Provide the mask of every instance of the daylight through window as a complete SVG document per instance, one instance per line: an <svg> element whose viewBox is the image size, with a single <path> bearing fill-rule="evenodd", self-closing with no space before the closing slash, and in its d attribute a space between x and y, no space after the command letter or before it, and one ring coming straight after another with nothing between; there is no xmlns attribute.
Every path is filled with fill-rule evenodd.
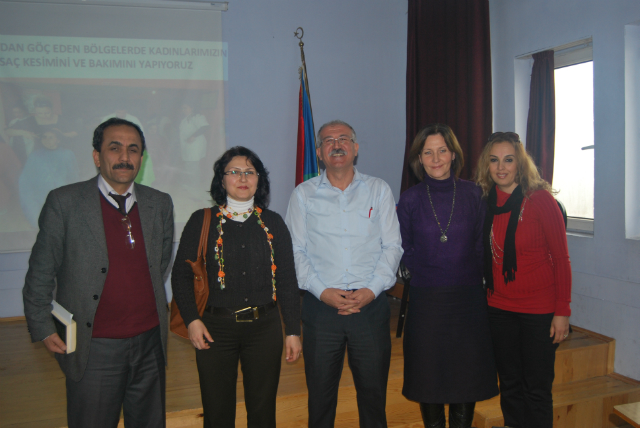
<svg viewBox="0 0 640 428"><path fill-rule="evenodd" d="M578 64L555 69L555 93L556 123L554 169L552 187L561 192L555 197L564 203L569 217L589 219L594 219L594 148L593 105L593 61L589 61Z"/></svg>

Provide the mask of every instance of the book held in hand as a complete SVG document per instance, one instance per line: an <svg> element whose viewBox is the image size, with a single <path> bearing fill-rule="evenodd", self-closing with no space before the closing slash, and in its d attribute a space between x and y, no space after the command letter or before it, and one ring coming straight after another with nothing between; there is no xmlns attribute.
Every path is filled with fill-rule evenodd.
<svg viewBox="0 0 640 428"><path fill-rule="evenodd" d="M59 336L65 343L67 347L66 353L68 354L74 352L76 348L76 321L72 319L73 315L58 303L54 300L52 303L53 307L52 312Z"/></svg>

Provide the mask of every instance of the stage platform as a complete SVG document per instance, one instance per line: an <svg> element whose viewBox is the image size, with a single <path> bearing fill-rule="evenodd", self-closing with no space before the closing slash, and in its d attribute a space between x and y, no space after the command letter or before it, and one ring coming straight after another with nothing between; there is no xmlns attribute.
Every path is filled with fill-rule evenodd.
<svg viewBox="0 0 640 428"><path fill-rule="evenodd" d="M558 350L556 361L556 380L554 384L554 428L592 428L624 426L624 421L613 413L613 406L630 402L640 401L640 382L617 375L613 371L615 340L575 327L574 331ZM55 428L66 427L65 379L56 361L41 343L31 344L24 319L0 320L0 427L25 428ZM195 359L195 352L190 342L171 334L169 342L169 366L167 370L167 427L202 427L200 394ZM422 427L419 405L402 397L403 368L402 338L395 337L400 304L398 299L388 296L392 311L390 330L392 351L387 403L388 427ZM277 403L277 423L279 428L307 427L307 396L303 359L289 365L283 360ZM336 423L336 428L355 428L359 427L355 391L351 374L346 361L340 387ZM504 425L497 397L477 404L473 427L481 428ZM246 427L242 381L242 373L239 372L237 395L237 428Z"/></svg>

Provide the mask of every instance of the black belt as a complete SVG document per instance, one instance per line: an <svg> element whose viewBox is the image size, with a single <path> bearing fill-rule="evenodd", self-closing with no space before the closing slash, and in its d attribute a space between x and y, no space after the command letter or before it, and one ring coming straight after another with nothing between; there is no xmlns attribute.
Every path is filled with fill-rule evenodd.
<svg viewBox="0 0 640 428"><path fill-rule="evenodd" d="M223 307L218 307L206 306L205 311L213 315L228 318L235 318L236 322L251 322L260 318L260 316L265 316L269 310L277 306L276 301L271 302L262 306L248 307L237 310L235 310Z"/></svg>

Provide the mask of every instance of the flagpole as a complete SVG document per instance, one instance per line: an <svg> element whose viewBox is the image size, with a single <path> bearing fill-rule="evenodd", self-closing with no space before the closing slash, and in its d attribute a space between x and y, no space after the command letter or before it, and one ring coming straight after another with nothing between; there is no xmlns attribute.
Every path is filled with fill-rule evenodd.
<svg viewBox="0 0 640 428"><path fill-rule="evenodd" d="M315 141L316 137L315 132L315 125L313 119L313 114L308 81L307 76L307 71L305 58L303 46L304 46L302 39L304 35L304 31L302 27L298 27L294 33L294 36L299 39L299 44L300 48L302 65L303 71L306 94L309 100L309 107L311 111L314 143L314 147L316 147ZM316 153L316 161L319 168L319 160Z"/></svg>

